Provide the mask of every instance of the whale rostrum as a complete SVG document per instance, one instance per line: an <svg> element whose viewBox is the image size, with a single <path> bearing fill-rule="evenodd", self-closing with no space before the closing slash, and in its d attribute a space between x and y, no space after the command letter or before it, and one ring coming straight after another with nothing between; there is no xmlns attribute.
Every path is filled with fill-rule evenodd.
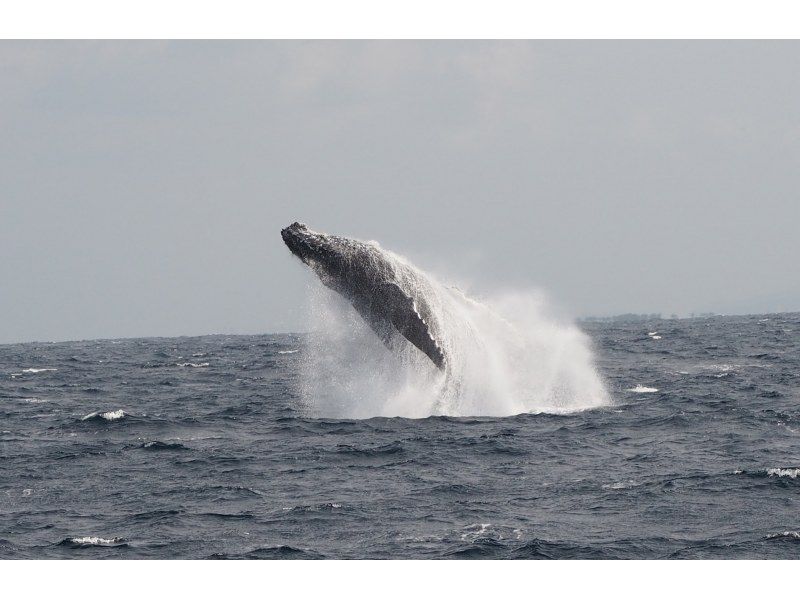
<svg viewBox="0 0 800 598"><path fill-rule="evenodd" d="M295 222L281 231L282 238L290 250L316 273L323 284L348 300L364 320L390 349L395 347L399 337L404 338L422 352L440 369L446 369L446 356L437 338L434 312L428 302L428 283L415 270L382 249L376 243L335 236L313 231L304 224Z"/></svg>

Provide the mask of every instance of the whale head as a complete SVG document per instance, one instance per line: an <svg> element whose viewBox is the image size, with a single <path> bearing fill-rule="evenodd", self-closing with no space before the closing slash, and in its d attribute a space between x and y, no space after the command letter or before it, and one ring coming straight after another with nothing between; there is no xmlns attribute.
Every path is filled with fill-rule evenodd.
<svg viewBox="0 0 800 598"><path fill-rule="evenodd" d="M281 235L285 243L292 253L307 264L312 261L319 262L324 262L334 256L326 235L310 230L304 223L294 222L294 223L281 230Z"/></svg>
<svg viewBox="0 0 800 598"><path fill-rule="evenodd" d="M285 243L292 253L310 267L326 285L340 292L346 279L352 279L356 275L364 276L367 272L353 272L354 269L358 269L363 260L353 259L360 249L357 244L348 239L325 234L311 230L303 223L295 222L282 230L281 235Z"/></svg>

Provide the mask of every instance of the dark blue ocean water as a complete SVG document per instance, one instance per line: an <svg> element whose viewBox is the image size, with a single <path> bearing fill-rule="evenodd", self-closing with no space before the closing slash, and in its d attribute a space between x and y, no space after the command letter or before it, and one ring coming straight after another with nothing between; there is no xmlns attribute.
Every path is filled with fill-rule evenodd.
<svg viewBox="0 0 800 598"><path fill-rule="evenodd" d="M305 338L299 335L217 336L0 345L0 558L796 558L800 550L800 313L757 316L582 325L592 338L599 367L614 399L610 407L566 415L528 414L505 418L457 418L338 420L308 418L294 389Z"/></svg>

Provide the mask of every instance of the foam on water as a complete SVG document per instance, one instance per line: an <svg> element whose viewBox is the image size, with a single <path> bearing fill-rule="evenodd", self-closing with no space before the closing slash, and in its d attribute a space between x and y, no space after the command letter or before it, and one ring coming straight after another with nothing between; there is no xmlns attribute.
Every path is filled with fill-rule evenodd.
<svg viewBox="0 0 800 598"><path fill-rule="evenodd" d="M123 418L127 413L121 409L119 410L104 412L93 412L81 418L82 421L85 421L94 419L101 418L108 421L115 421Z"/></svg>
<svg viewBox="0 0 800 598"><path fill-rule="evenodd" d="M105 546L111 546L123 542L123 538L116 537L108 539L100 537L94 537L89 536L85 537L80 537L68 538L62 543L72 545L82 545Z"/></svg>
<svg viewBox="0 0 800 598"><path fill-rule="evenodd" d="M641 393L655 393L659 391L659 388L650 387L639 384L638 383L635 387L628 389L627 388L628 392Z"/></svg>
<svg viewBox="0 0 800 598"><path fill-rule="evenodd" d="M589 340L575 325L549 316L540 293L506 293L480 302L422 272L400 256L381 249L386 260L394 266L398 284L412 297L424 296L433 313L426 323L447 358L445 371L438 370L426 356L402 338L390 352L344 298L315 282L309 290L311 332L302 360L301 393L311 414L329 417L363 418L377 416L426 417L436 415L461 416L507 416L531 412L569 412L607 405L609 396L595 368Z"/></svg>
<svg viewBox="0 0 800 598"><path fill-rule="evenodd" d="M767 476L788 477L794 479L800 476L800 468L771 468L767 469Z"/></svg>
<svg viewBox="0 0 800 598"><path fill-rule="evenodd" d="M800 532L796 531L784 531L780 533L770 534L765 537L769 540L781 538L790 538L796 540L800 540Z"/></svg>

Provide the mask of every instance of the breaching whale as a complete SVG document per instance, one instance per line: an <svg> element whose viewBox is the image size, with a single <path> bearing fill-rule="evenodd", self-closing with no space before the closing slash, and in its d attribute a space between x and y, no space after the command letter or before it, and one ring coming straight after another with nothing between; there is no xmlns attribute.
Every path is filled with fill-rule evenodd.
<svg viewBox="0 0 800 598"><path fill-rule="evenodd" d="M379 338L392 350L400 342L409 342L422 352L440 369L445 370L447 359L440 338L440 327L428 298L435 295L430 292L429 283L412 268L392 258L375 243L335 236L313 231L304 224L296 222L281 230L281 236L291 252L311 268L323 284L347 299Z"/></svg>

